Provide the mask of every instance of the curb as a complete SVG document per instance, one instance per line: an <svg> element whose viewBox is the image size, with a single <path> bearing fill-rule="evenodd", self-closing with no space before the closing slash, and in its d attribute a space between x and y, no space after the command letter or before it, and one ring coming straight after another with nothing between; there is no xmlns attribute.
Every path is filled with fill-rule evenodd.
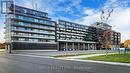
<svg viewBox="0 0 130 73"><path fill-rule="evenodd" d="M62 60L74 61L81 62L85 62L98 63L105 64L112 65L125 66L130 66L130 63L124 63L116 62L112 62L100 61L88 60L84 60L72 59L64 58L60 58L48 57L49 58Z"/></svg>
<svg viewBox="0 0 130 73"><path fill-rule="evenodd" d="M130 66L130 63L124 63L116 62L112 62L100 61L88 60L82 60L70 59L71 61L75 61L86 62L99 63L104 64L115 65L126 66Z"/></svg>
<svg viewBox="0 0 130 73"><path fill-rule="evenodd" d="M111 62L99 61L89 60L85 60L71 59L65 58L61 58L47 57L43 56L31 55L17 54L14 55L22 56L34 57L41 58L49 58L54 59L65 60L72 61L85 62L98 63L104 64L113 65L126 66L130 66L130 63L125 63L115 62ZM13 55L15 54L11 54Z"/></svg>

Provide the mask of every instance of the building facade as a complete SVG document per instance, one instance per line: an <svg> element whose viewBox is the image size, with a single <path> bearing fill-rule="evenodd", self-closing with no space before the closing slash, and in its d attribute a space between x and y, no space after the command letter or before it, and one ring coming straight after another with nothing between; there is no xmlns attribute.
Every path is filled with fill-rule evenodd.
<svg viewBox="0 0 130 73"><path fill-rule="evenodd" d="M103 49L104 47L104 31L107 27L107 29L111 29L111 26L110 26L105 23L102 23L104 24L97 22L99 23L94 24L91 26L84 25L72 22L63 20L58 20L58 22L54 21L50 18L48 17L48 13L43 12L15 5L10 5L8 8L8 12L6 16L5 27L6 31L5 32L5 39L6 47L7 49L20 50L25 50L30 49L28 50L39 49L47 49L66 50L96 50ZM114 31L113 31L110 37L111 37L111 42L113 50L114 49L118 47L119 47L120 41L120 36L121 34Z"/></svg>
<svg viewBox="0 0 130 73"><path fill-rule="evenodd" d="M111 49L116 50L114 49L119 49L120 47L121 38L121 34L120 33L113 30L112 31L112 26L109 25L105 23L101 22L97 22L91 25L91 26L96 28L97 30L97 49L106 49L105 44L107 42L109 42L110 48ZM106 30L107 32L105 35Z"/></svg>
<svg viewBox="0 0 130 73"><path fill-rule="evenodd" d="M111 37L112 49L115 50L120 48L121 46L121 42L120 44L121 40L121 34L118 32L114 31L113 30L111 35L113 35Z"/></svg>
<svg viewBox="0 0 130 73"><path fill-rule="evenodd" d="M11 48L14 49L18 50L21 49L56 49L56 29L55 31L56 27L55 28L56 24L56 23L49 18L47 13L34 10L18 6L14 5L11 5L9 8L8 14L6 15L5 30L6 28L5 35L5 40L6 38L5 42L7 45L7 49Z"/></svg>
<svg viewBox="0 0 130 73"><path fill-rule="evenodd" d="M59 20L58 22L59 22L57 25L57 39L58 39L57 41L58 45L58 49L61 50L85 50L94 49L92 50L96 49L96 42L92 39L90 40L85 38L90 34L88 33L92 33L91 32L87 30L90 29L88 26L79 24L76 23L63 20ZM93 31L92 29L91 31ZM90 37L91 39L91 36Z"/></svg>

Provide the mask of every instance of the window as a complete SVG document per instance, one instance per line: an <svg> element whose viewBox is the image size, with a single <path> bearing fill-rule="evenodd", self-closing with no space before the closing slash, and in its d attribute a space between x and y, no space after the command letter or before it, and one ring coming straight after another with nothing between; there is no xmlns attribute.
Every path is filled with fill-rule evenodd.
<svg viewBox="0 0 130 73"><path fill-rule="evenodd" d="M28 30L28 28L25 28L25 30Z"/></svg>
<svg viewBox="0 0 130 73"><path fill-rule="evenodd" d="M35 22L38 22L38 19L34 19Z"/></svg>
<svg viewBox="0 0 130 73"><path fill-rule="evenodd" d="M53 40L48 40L48 42L56 42Z"/></svg>
<svg viewBox="0 0 130 73"><path fill-rule="evenodd" d="M58 23L65 25L65 22L61 21Z"/></svg>
<svg viewBox="0 0 130 73"><path fill-rule="evenodd" d="M29 39L25 38L25 41L29 41Z"/></svg>
<svg viewBox="0 0 130 73"><path fill-rule="evenodd" d="M31 36L34 36L34 34L31 34Z"/></svg>
<svg viewBox="0 0 130 73"><path fill-rule="evenodd" d="M14 28L17 30L20 28L18 27Z"/></svg>
<svg viewBox="0 0 130 73"><path fill-rule="evenodd" d="M26 39L24 38L19 38L20 41L24 41Z"/></svg>
<svg viewBox="0 0 130 73"><path fill-rule="evenodd" d="M65 25L59 25L60 28L65 28Z"/></svg>

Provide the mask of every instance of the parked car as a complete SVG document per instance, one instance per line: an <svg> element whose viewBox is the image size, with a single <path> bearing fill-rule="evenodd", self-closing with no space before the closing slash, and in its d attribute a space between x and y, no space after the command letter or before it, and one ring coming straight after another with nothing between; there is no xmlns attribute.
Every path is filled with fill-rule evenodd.
<svg viewBox="0 0 130 73"><path fill-rule="evenodd" d="M125 51L125 48L119 48L120 51Z"/></svg>

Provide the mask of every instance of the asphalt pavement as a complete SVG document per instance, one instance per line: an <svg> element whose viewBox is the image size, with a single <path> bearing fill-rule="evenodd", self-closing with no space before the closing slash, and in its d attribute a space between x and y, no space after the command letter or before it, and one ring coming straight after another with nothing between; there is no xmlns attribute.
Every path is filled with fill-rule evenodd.
<svg viewBox="0 0 130 73"><path fill-rule="evenodd" d="M35 57L18 55L14 54L10 54L0 53L0 73L130 73L130 68L129 66L125 66L111 65L98 63L84 62L73 61L63 60L48 58L41 57L43 58Z"/></svg>
<svg viewBox="0 0 130 73"><path fill-rule="evenodd" d="M47 56L52 56L59 55L63 54L61 55L70 54L82 54L95 53L99 54L106 53L106 51L107 50L84 50L70 51L63 51L51 50L53 51L47 50L15 50L17 51L13 51L12 53L17 54L25 54L34 55ZM112 53L112 52L116 52L118 51L108 50L107 52Z"/></svg>

